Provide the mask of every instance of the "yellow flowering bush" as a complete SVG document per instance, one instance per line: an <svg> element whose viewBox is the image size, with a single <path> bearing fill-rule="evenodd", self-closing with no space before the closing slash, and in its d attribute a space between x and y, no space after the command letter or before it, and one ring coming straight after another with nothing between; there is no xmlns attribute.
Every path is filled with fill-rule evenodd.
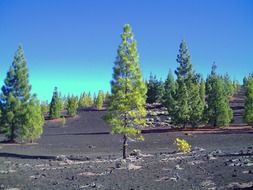
<svg viewBox="0 0 253 190"><path fill-rule="evenodd" d="M175 143L177 146L178 150L184 153L187 153L191 151L191 146L186 140L178 138L176 138Z"/></svg>

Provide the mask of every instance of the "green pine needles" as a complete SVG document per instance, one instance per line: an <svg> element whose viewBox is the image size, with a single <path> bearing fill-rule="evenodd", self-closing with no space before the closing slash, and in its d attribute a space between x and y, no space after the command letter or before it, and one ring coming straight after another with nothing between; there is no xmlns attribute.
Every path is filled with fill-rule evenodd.
<svg viewBox="0 0 253 190"><path fill-rule="evenodd" d="M76 115L77 114L78 104L78 97L73 95L72 96L68 96L67 99L67 112L68 116L72 117Z"/></svg>
<svg viewBox="0 0 253 190"><path fill-rule="evenodd" d="M167 78L165 82L165 90L164 103L168 110L169 115L171 116L172 122L178 126L186 127L190 125L193 127L197 126L202 123L203 114L205 103L204 97L201 97L201 89L203 92L203 88L201 88L201 79L199 74L195 74L192 68L192 65L190 61L190 56L188 48L186 42L182 41L179 48L179 53L177 56L177 61L179 65L175 72L177 78L175 82L171 70L169 73Z"/></svg>
<svg viewBox="0 0 253 190"><path fill-rule="evenodd" d="M10 68L4 81L4 85L2 87L2 92L0 98L0 108L1 112L0 121L0 129L4 134L9 142L14 142L17 137L23 141L28 141L32 142L40 137L43 131L44 118L41 111L40 105L37 99L34 95L31 95L31 87L29 83L29 77L27 65L22 46L19 46L15 54L13 63Z"/></svg>
<svg viewBox="0 0 253 190"><path fill-rule="evenodd" d="M123 135L123 158L125 159L127 155L127 141L129 137L143 140L143 138L140 133L141 132L141 128L145 126L146 119L145 121L146 112L145 108L146 100L146 93L147 91L145 83L142 79L142 76L139 64L139 59L135 40L129 24L124 26L122 35L121 36L121 42L118 48L118 53L113 70L113 78L111 82L111 94L109 103L107 116L107 120L113 127L112 132L115 134L119 134Z"/></svg>
<svg viewBox="0 0 253 190"><path fill-rule="evenodd" d="M250 125L253 126L253 78L252 76L250 77L246 79L245 78L244 84L245 82L246 96L245 104L244 107L245 105L244 121Z"/></svg>
<svg viewBox="0 0 253 190"><path fill-rule="evenodd" d="M217 65L213 64L211 74L207 77L206 84L207 105L205 112L205 116L210 124L215 127L218 126L223 127L227 127L231 121L232 119L232 109L230 108L229 101L229 95L226 90L226 85L225 85L223 77L218 75L216 72Z"/></svg>
<svg viewBox="0 0 253 190"><path fill-rule="evenodd" d="M55 119L60 118L62 109L63 109L63 103L61 99L61 97L58 91L57 87L55 87L54 90L52 98L50 105L49 111L49 115L50 119Z"/></svg>

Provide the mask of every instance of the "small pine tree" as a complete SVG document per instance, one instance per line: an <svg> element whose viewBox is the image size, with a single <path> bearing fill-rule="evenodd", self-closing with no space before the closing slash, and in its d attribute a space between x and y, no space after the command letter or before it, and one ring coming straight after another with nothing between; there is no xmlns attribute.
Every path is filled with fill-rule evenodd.
<svg viewBox="0 0 253 190"><path fill-rule="evenodd" d="M244 117L244 121L250 125L253 126L253 79L252 77L246 80L248 81L245 81L246 87L245 85L246 91L246 96L245 103L244 107L245 107Z"/></svg>
<svg viewBox="0 0 253 190"><path fill-rule="evenodd" d="M130 25L125 25L123 30L123 34L121 35L122 41L118 48L118 53L113 70L113 80L111 81L111 85L112 91L108 108L107 120L113 127L112 132L115 134L119 134L123 135L123 159L125 159L127 155L127 141L129 137L139 139L144 139L140 134L140 129L145 126L146 119L145 121L146 112L145 108L146 100L146 86L142 79L141 71L139 66L138 59L138 54L136 46L136 42L133 36Z"/></svg>
<svg viewBox="0 0 253 190"><path fill-rule="evenodd" d="M55 87L54 90L52 98L50 105L49 111L49 115L50 119L53 119L60 118L62 109L63 107L63 103L62 103L60 95L59 95L57 87Z"/></svg>
<svg viewBox="0 0 253 190"><path fill-rule="evenodd" d="M228 74L227 72L223 77L222 75L222 77L224 84L224 89L225 93L228 97L233 95L235 92L234 86L233 85L233 81L231 80L229 75Z"/></svg>
<svg viewBox="0 0 253 190"><path fill-rule="evenodd" d="M41 136L43 132L44 118L42 115L41 109L38 101L34 95L30 100L26 110L24 120L25 118L26 124L21 128L20 137L23 141L28 141L32 143L33 142Z"/></svg>
<svg viewBox="0 0 253 190"><path fill-rule="evenodd" d="M79 98L78 105L79 108L81 108L85 107L85 97L86 95L84 91L83 94L82 92Z"/></svg>
<svg viewBox="0 0 253 190"><path fill-rule="evenodd" d="M71 95L73 96L68 96L67 99L67 114L72 117L76 115L77 114L78 102L78 97Z"/></svg>
<svg viewBox="0 0 253 190"><path fill-rule="evenodd" d="M160 103L162 102L162 98L164 94L164 86L162 80L158 81L155 74L154 77L151 72L149 80L147 83L147 103L151 103L149 104L156 103Z"/></svg>
<svg viewBox="0 0 253 190"><path fill-rule="evenodd" d="M105 95L104 101L107 102L109 101L110 97L110 93L107 91Z"/></svg>
<svg viewBox="0 0 253 190"><path fill-rule="evenodd" d="M100 90L98 93L98 95L95 100L95 107L98 109L102 109L104 101L104 95L103 91Z"/></svg>
<svg viewBox="0 0 253 190"><path fill-rule="evenodd" d="M49 106L47 101L43 102L41 102L41 106L40 104L42 114L44 115L48 114L49 110Z"/></svg>
<svg viewBox="0 0 253 190"><path fill-rule="evenodd" d="M167 108L169 116L172 116L174 112L175 104L175 100L176 86L176 82L175 82L173 74L171 70L169 70L169 72L166 81L165 79L164 89L165 89L163 97L163 105Z"/></svg>

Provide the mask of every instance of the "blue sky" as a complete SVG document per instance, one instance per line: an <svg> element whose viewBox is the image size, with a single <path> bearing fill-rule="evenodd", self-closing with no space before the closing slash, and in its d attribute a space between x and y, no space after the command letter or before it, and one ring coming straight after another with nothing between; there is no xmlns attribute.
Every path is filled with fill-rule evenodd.
<svg viewBox="0 0 253 190"><path fill-rule="evenodd" d="M2 86L7 71L12 62L14 53L18 45L22 42L28 64L32 91L37 94L40 100L50 100L54 86L58 87L62 94L79 94L84 91L96 92L100 89L110 91L110 81L112 77L112 70L123 25L128 23L132 26L140 56L140 63L144 79L148 78L150 71L165 80L169 69L175 70L177 66L176 59L179 44L182 39L186 40L191 54L191 59L194 69L205 77L210 71L211 64L215 61L221 74L227 72L234 78L241 81L244 76L253 71L253 1L249 0L140 0L43 0L0 0L0 85Z"/></svg>

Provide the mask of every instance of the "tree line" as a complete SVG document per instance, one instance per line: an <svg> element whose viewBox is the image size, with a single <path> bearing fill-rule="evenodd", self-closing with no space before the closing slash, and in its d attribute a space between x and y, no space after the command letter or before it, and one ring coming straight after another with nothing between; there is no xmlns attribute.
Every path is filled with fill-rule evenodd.
<svg viewBox="0 0 253 190"><path fill-rule="evenodd" d="M238 81L232 80L228 74L222 75L217 74L217 67L215 63L213 63L210 74L207 77L205 81L201 75L201 74L195 72L191 63L189 50L185 41L181 41L179 48L179 52L176 60L179 65L175 71L176 80L173 73L170 69L167 76L166 81L158 80L156 76L151 73L148 81L146 81L147 89L147 103L159 103L166 107L173 123L178 126L184 127L189 126L196 127L208 123L214 126L228 126L232 119L232 111L229 105L229 98L238 90L240 86Z"/></svg>
<svg viewBox="0 0 253 190"><path fill-rule="evenodd" d="M4 84L1 89L0 98L0 133L4 134L8 142L16 142L16 140L20 140L22 142L32 142L40 137L43 133L44 117L47 113L50 119L61 118L63 109L67 111L67 116L74 117L77 113L77 109L93 107L97 109L102 109L108 98L109 93L104 93L101 89L96 96L94 93L93 99L89 93L82 93L80 97L75 96L73 95L62 98L60 93L58 91L57 87L55 87L50 105L46 102L40 103L36 95L31 93L31 86L29 82L29 75L27 66L27 62L24 55L23 47L20 45L15 53L13 61L8 71L4 80Z"/></svg>
<svg viewBox="0 0 253 190"><path fill-rule="evenodd" d="M91 96L91 93L84 92L78 97L73 95L62 98L58 88L55 87L50 104L44 102L40 104L35 95L31 93L31 88L27 66L22 46L19 46L17 52L15 53L14 60L6 76L0 97L0 132L4 133L9 141L14 141L17 137L24 141L33 141L41 136L43 130L44 118L44 114L48 113L50 119L58 118L62 116L62 111L65 110L68 116L75 116L78 109L94 107L101 110L103 106L107 107L106 121L113 126L112 133L123 135L123 159L127 154L127 142L130 137L139 140L143 140L141 133L141 129L146 126L146 103L159 103L166 107L174 125L181 127L185 127L189 126L194 127L208 123L214 126L228 126L232 119L232 111L229 105L229 98L237 91L240 86L238 82L230 79L229 74L221 75L217 74L217 64L213 64L210 73L205 80L199 73L196 73L191 62L190 55L186 42L182 41L179 46L179 51L177 57L178 66L174 73L170 69L165 81L158 80L156 76L151 74L149 80L145 82L142 78L137 47L137 43L132 32L130 25L125 25L121 37L121 42L117 50L117 54L113 69L113 73L111 83L111 94L99 91L97 95ZM253 122L253 75L244 78L244 87L246 90L245 113L245 121L252 124Z"/></svg>
<svg viewBox="0 0 253 190"><path fill-rule="evenodd" d="M46 102L42 102L41 105L41 109L43 114L46 115L48 114L49 119L55 119L59 118L63 116L62 112L65 110L67 114L66 115L66 116L71 117L75 116L77 113L78 109L89 109L93 108L97 110L101 110L105 105L108 100L109 96L109 92L105 93L101 90L98 91L98 94L94 93L93 97L92 97L90 92L86 93L87 92L83 92L80 96L80 97L72 95L68 95L67 97L62 97L57 87L55 87L53 93L52 98L50 103Z"/></svg>

